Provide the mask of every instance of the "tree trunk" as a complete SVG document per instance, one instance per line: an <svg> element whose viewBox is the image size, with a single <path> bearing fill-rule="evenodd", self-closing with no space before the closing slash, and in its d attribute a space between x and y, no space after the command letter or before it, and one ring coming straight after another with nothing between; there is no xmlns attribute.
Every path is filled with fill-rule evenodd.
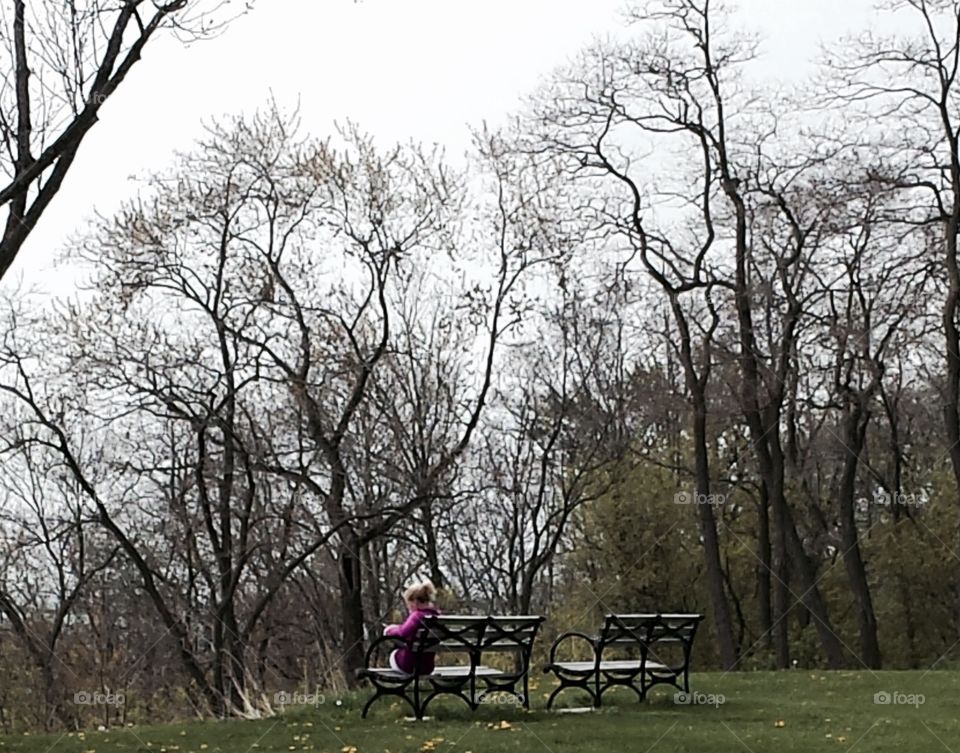
<svg viewBox="0 0 960 753"><path fill-rule="evenodd" d="M761 482L760 489L760 499L757 507L758 513L758 563L755 570L760 628L767 650L772 650L774 645L773 636L774 625L772 615L771 592L771 577L772 569L769 509L769 495L766 485Z"/></svg>
<svg viewBox="0 0 960 753"><path fill-rule="evenodd" d="M788 521L784 491L785 477L785 458L781 450L779 435L779 412L774 413L777 428L768 440L771 451L771 467L774 496L778 501L775 508L775 521L776 527L772 549L773 601L772 613L774 629L773 641L775 650L776 668L785 669L790 667L789 613L791 609L789 591L790 573L789 558L786 538Z"/></svg>
<svg viewBox="0 0 960 753"><path fill-rule="evenodd" d="M445 585L445 579L440 564L436 533L434 526L434 521L432 505L433 500L427 499L422 508L422 515L423 527L430 578L436 589L441 590Z"/></svg>
<svg viewBox="0 0 960 753"><path fill-rule="evenodd" d="M697 494L694 503L697 508L701 534L703 538L708 592L710 596L720 653L721 666L727 671L734 669L738 662L738 648L735 642L729 605L726 596L717 528L713 508L709 501L710 490L709 461L707 447L706 406L702 386L694 396L694 426L696 489Z"/></svg>
<svg viewBox="0 0 960 753"><path fill-rule="evenodd" d="M340 592L340 607L342 623L342 639L341 648L345 682L349 688L357 685L356 671L362 667L364 656L364 619L362 599L362 572L356 536L352 531L346 530L341 535L341 543L338 550L338 576Z"/></svg>
<svg viewBox="0 0 960 753"><path fill-rule="evenodd" d="M841 537L844 561L851 589L856 600L862 662L870 669L881 669L881 658L877 630L877 624L865 566L860 549L855 510L855 483L859 460L864 445L868 418L858 405L852 409L845 422L843 443L846 457L842 473L839 497Z"/></svg>
<svg viewBox="0 0 960 753"><path fill-rule="evenodd" d="M949 137L952 149L951 160L951 174L954 195L952 213L945 227L946 264L948 291L942 311L942 321L945 339L946 381L943 397L943 414L947 446L957 490L960 492L960 405L960 331L957 324L957 318L960 311L960 269L957 256L957 234L960 229L960 161L957 150L958 145L952 133ZM954 598L954 623L960 625L960 600ZM960 570L953 585L955 593L960 594ZM955 536L960 543L960 528Z"/></svg>

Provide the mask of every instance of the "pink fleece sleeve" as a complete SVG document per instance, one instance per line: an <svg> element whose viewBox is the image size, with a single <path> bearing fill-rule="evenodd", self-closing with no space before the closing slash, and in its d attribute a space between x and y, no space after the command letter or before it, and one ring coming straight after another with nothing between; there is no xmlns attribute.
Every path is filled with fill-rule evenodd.
<svg viewBox="0 0 960 753"><path fill-rule="evenodd" d="M420 614L417 612L412 612L402 625L391 625L384 629L384 635L398 637L408 642L414 638L420 625Z"/></svg>

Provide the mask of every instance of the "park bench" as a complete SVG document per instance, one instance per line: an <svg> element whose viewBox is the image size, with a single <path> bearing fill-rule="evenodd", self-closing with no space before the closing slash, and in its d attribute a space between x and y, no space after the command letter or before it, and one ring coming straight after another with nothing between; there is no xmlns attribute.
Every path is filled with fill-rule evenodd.
<svg viewBox="0 0 960 753"><path fill-rule="evenodd" d="M547 700L548 710L558 694L567 688L580 688L592 697L594 707L600 708L603 693L614 687L628 687L635 691L643 702L649 689L658 684L670 684L685 693L689 693L689 669L691 649L698 626L704 616L697 614L608 614L605 619L599 636L591 636L581 632L571 631L559 636L551 647L548 663L544 669L544 673L553 673L560 683ZM573 639L584 641L590 646L590 659L583 661L560 661L557 657L560 646Z"/></svg>
<svg viewBox="0 0 960 753"><path fill-rule="evenodd" d="M409 704L416 718L422 719L431 700L442 694L452 695L463 699L473 711L490 695L503 693L529 709L529 668L534 638L544 618L539 616L496 616L435 615L425 618L423 625L409 645L416 658L416 666L420 666L420 658L426 654L435 654L435 669L429 674L399 672L389 667L386 658L390 651L405 645L403 640L393 636L382 636L372 643L366 654L363 668L358 671L358 676L371 682L375 691L362 710L363 719L372 705L380 697L395 696ZM504 654L507 666L490 666L483 661L489 654ZM456 663L445 663L452 658Z"/></svg>

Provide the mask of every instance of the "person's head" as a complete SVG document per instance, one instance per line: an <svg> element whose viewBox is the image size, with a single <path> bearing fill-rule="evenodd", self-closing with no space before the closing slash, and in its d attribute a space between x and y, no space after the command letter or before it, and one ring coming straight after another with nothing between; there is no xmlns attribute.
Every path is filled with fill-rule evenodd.
<svg viewBox="0 0 960 753"><path fill-rule="evenodd" d="M436 595L436 590L433 584L428 580L421 582L415 583L407 588L403 594L405 602L409 611L415 611L432 605Z"/></svg>

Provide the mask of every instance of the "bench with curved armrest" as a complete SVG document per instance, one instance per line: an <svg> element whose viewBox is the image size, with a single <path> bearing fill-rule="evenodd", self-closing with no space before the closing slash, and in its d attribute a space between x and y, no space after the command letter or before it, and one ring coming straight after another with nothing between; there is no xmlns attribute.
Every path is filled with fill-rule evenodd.
<svg viewBox="0 0 960 753"><path fill-rule="evenodd" d="M508 693L529 710L529 671L533 646L538 631L545 618L539 616L530 616L492 615L487 617L487 623L481 643L479 662L485 654L506 654L512 657L513 669L498 669L479 664L477 668L477 678L482 679L484 686L477 695L477 702L482 704L485 697L492 693ZM522 691L517 690L517 684L522 684Z"/></svg>
<svg viewBox="0 0 960 753"><path fill-rule="evenodd" d="M365 719L370 706L378 699L385 696L396 696L409 704L416 716L419 705L419 689L415 684L413 675L395 670L390 667L379 667L371 666L374 657L386 647L390 650L398 649L408 645L408 642L396 636L382 635L371 643L365 655L364 667L356 672L359 678L369 680L375 689L375 694L366 702L361 715ZM413 684L413 697L407 694Z"/></svg>
<svg viewBox="0 0 960 753"><path fill-rule="evenodd" d="M361 711L364 718L372 704L381 697L394 696L401 698L411 707L416 718L422 719L431 700L440 695L453 695L464 700L474 711L490 692L508 692L529 708L528 673L534 638L544 618L537 616L491 616L435 615L426 618L416 636L408 643L397 637L383 636L372 643L366 654L363 668L357 671L358 676L371 682L376 691ZM430 674L400 672L388 667L374 666L375 657L388 646L398 648L405 645L414 653L416 668L422 665L421 658L426 654L451 655L460 662L455 664L435 662L434 670ZM490 653L509 653L516 657L513 670L495 668L482 663L483 656ZM521 682L523 689L522 694L515 689Z"/></svg>
<svg viewBox="0 0 960 753"><path fill-rule="evenodd" d="M571 688L578 688L588 693L595 707L601 707L603 693L612 688L620 686L632 689L642 702L651 687L660 684L668 684L689 693L689 668L691 651L697 628L704 616L697 614L611 614L606 616L599 635L593 636L572 630L559 636L552 645L544 673L553 673L560 683L547 700L548 710L561 691ZM557 658L559 648L572 638L584 641L590 646L590 658L582 661L562 661Z"/></svg>

